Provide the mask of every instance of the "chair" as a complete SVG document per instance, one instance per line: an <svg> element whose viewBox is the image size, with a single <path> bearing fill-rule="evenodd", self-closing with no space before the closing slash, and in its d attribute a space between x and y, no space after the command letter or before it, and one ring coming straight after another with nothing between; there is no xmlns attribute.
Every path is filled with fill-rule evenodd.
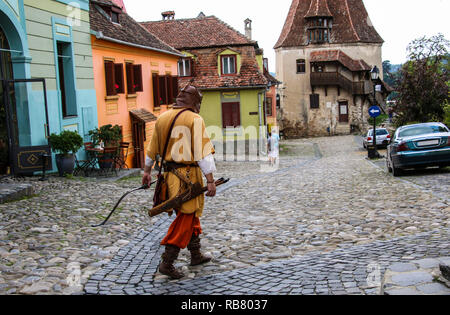
<svg viewBox="0 0 450 315"><path fill-rule="evenodd" d="M126 163L128 157L128 153L130 145L130 143L125 142L121 142L119 146L119 153L116 158L116 165L118 166L119 170L128 169L129 169L128 165Z"/></svg>
<svg viewBox="0 0 450 315"><path fill-rule="evenodd" d="M87 142L89 143L84 143L84 148L87 156L87 160L78 160L78 158L76 154L75 155L75 159L76 167L74 173L75 176L78 176L79 173L83 171L85 176L88 177L89 175L89 171L91 168L95 168L96 160L95 156L92 151L88 151L94 149L94 146L92 142Z"/></svg>
<svg viewBox="0 0 450 315"><path fill-rule="evenodd" d="M98 155L98 162L100 166L100 167L106 174L107 175L109 171L114 172L117 177L117 168L116 164L119 148L117 147L112 147L110 148L105 148L103 152Z"/></svg>

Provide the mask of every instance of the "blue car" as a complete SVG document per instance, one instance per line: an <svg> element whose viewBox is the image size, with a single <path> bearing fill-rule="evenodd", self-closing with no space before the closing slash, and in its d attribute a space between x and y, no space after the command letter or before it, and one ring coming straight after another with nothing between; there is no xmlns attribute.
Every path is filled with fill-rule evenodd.
<svg viewBox="0 0 450 315"><path fill-rule="evenodd" d="M425 123L400 127L395 133L387 150L387 168L395 176L400 176L405 169L421 169L433 166L445 167L450 166L450 131L443 123Z"/></svg>

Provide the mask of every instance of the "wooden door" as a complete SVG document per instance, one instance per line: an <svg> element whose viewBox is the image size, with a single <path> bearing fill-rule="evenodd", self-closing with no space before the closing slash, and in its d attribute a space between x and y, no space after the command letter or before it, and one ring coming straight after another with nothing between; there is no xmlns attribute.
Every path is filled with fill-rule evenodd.
<svg viewBox="0 0 450 315"><path fill-rule="evenodd" d="M349 102L339 102L339 122L342 123L348 123L349 121L348 103Z"/></svg>
<svg viewBox="0 0 450 315"><path fill-rule="evenodd" d="M139 168L144 168L145 166L145 145L144 147L145 139L145 124L143 123L134 121L133 124L133 135L134 157L134 167Z"/></svg>

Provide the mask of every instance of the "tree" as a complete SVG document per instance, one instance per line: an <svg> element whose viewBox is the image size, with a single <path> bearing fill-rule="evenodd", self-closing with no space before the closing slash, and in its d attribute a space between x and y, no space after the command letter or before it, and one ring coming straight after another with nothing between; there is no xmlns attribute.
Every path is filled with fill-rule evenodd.
<svg viewBox="0 0 450 315"><path fill-rule="evenodd" d="M441 34L429 38L424 37L415 40L409 44L408 49L409 61L402 66L395 84L398 94L396 98L396 105L393 109L397 116L395 122L398 126L414 122L444 121L444 107L449 98L449 52L450 42Z"/></svg>

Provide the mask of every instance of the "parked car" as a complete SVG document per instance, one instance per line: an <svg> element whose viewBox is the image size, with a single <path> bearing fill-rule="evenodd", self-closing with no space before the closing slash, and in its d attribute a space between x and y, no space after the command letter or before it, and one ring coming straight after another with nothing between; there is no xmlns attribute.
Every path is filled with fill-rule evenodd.
<svg viewBox="0 0 450 315"><path fill-rule="evenodd" d="M450 130L444 124L438 123L425 123L400 127L395 133L387 152L387 168L395 176L400 176L403 170L412 168L419 169L434 166L445 167L450 165Z"/></svg>
<svg viewBox="0 0 450 315"><path fill-rule="evenodd" d="M387 129L383 128L377 128L376 135L377 146L382 146L387 147L390 142L391 137L389 132ZM364 138L363 143L364 148L367 149L369 145L373 145L373 129L371 129Z"/></svg>

